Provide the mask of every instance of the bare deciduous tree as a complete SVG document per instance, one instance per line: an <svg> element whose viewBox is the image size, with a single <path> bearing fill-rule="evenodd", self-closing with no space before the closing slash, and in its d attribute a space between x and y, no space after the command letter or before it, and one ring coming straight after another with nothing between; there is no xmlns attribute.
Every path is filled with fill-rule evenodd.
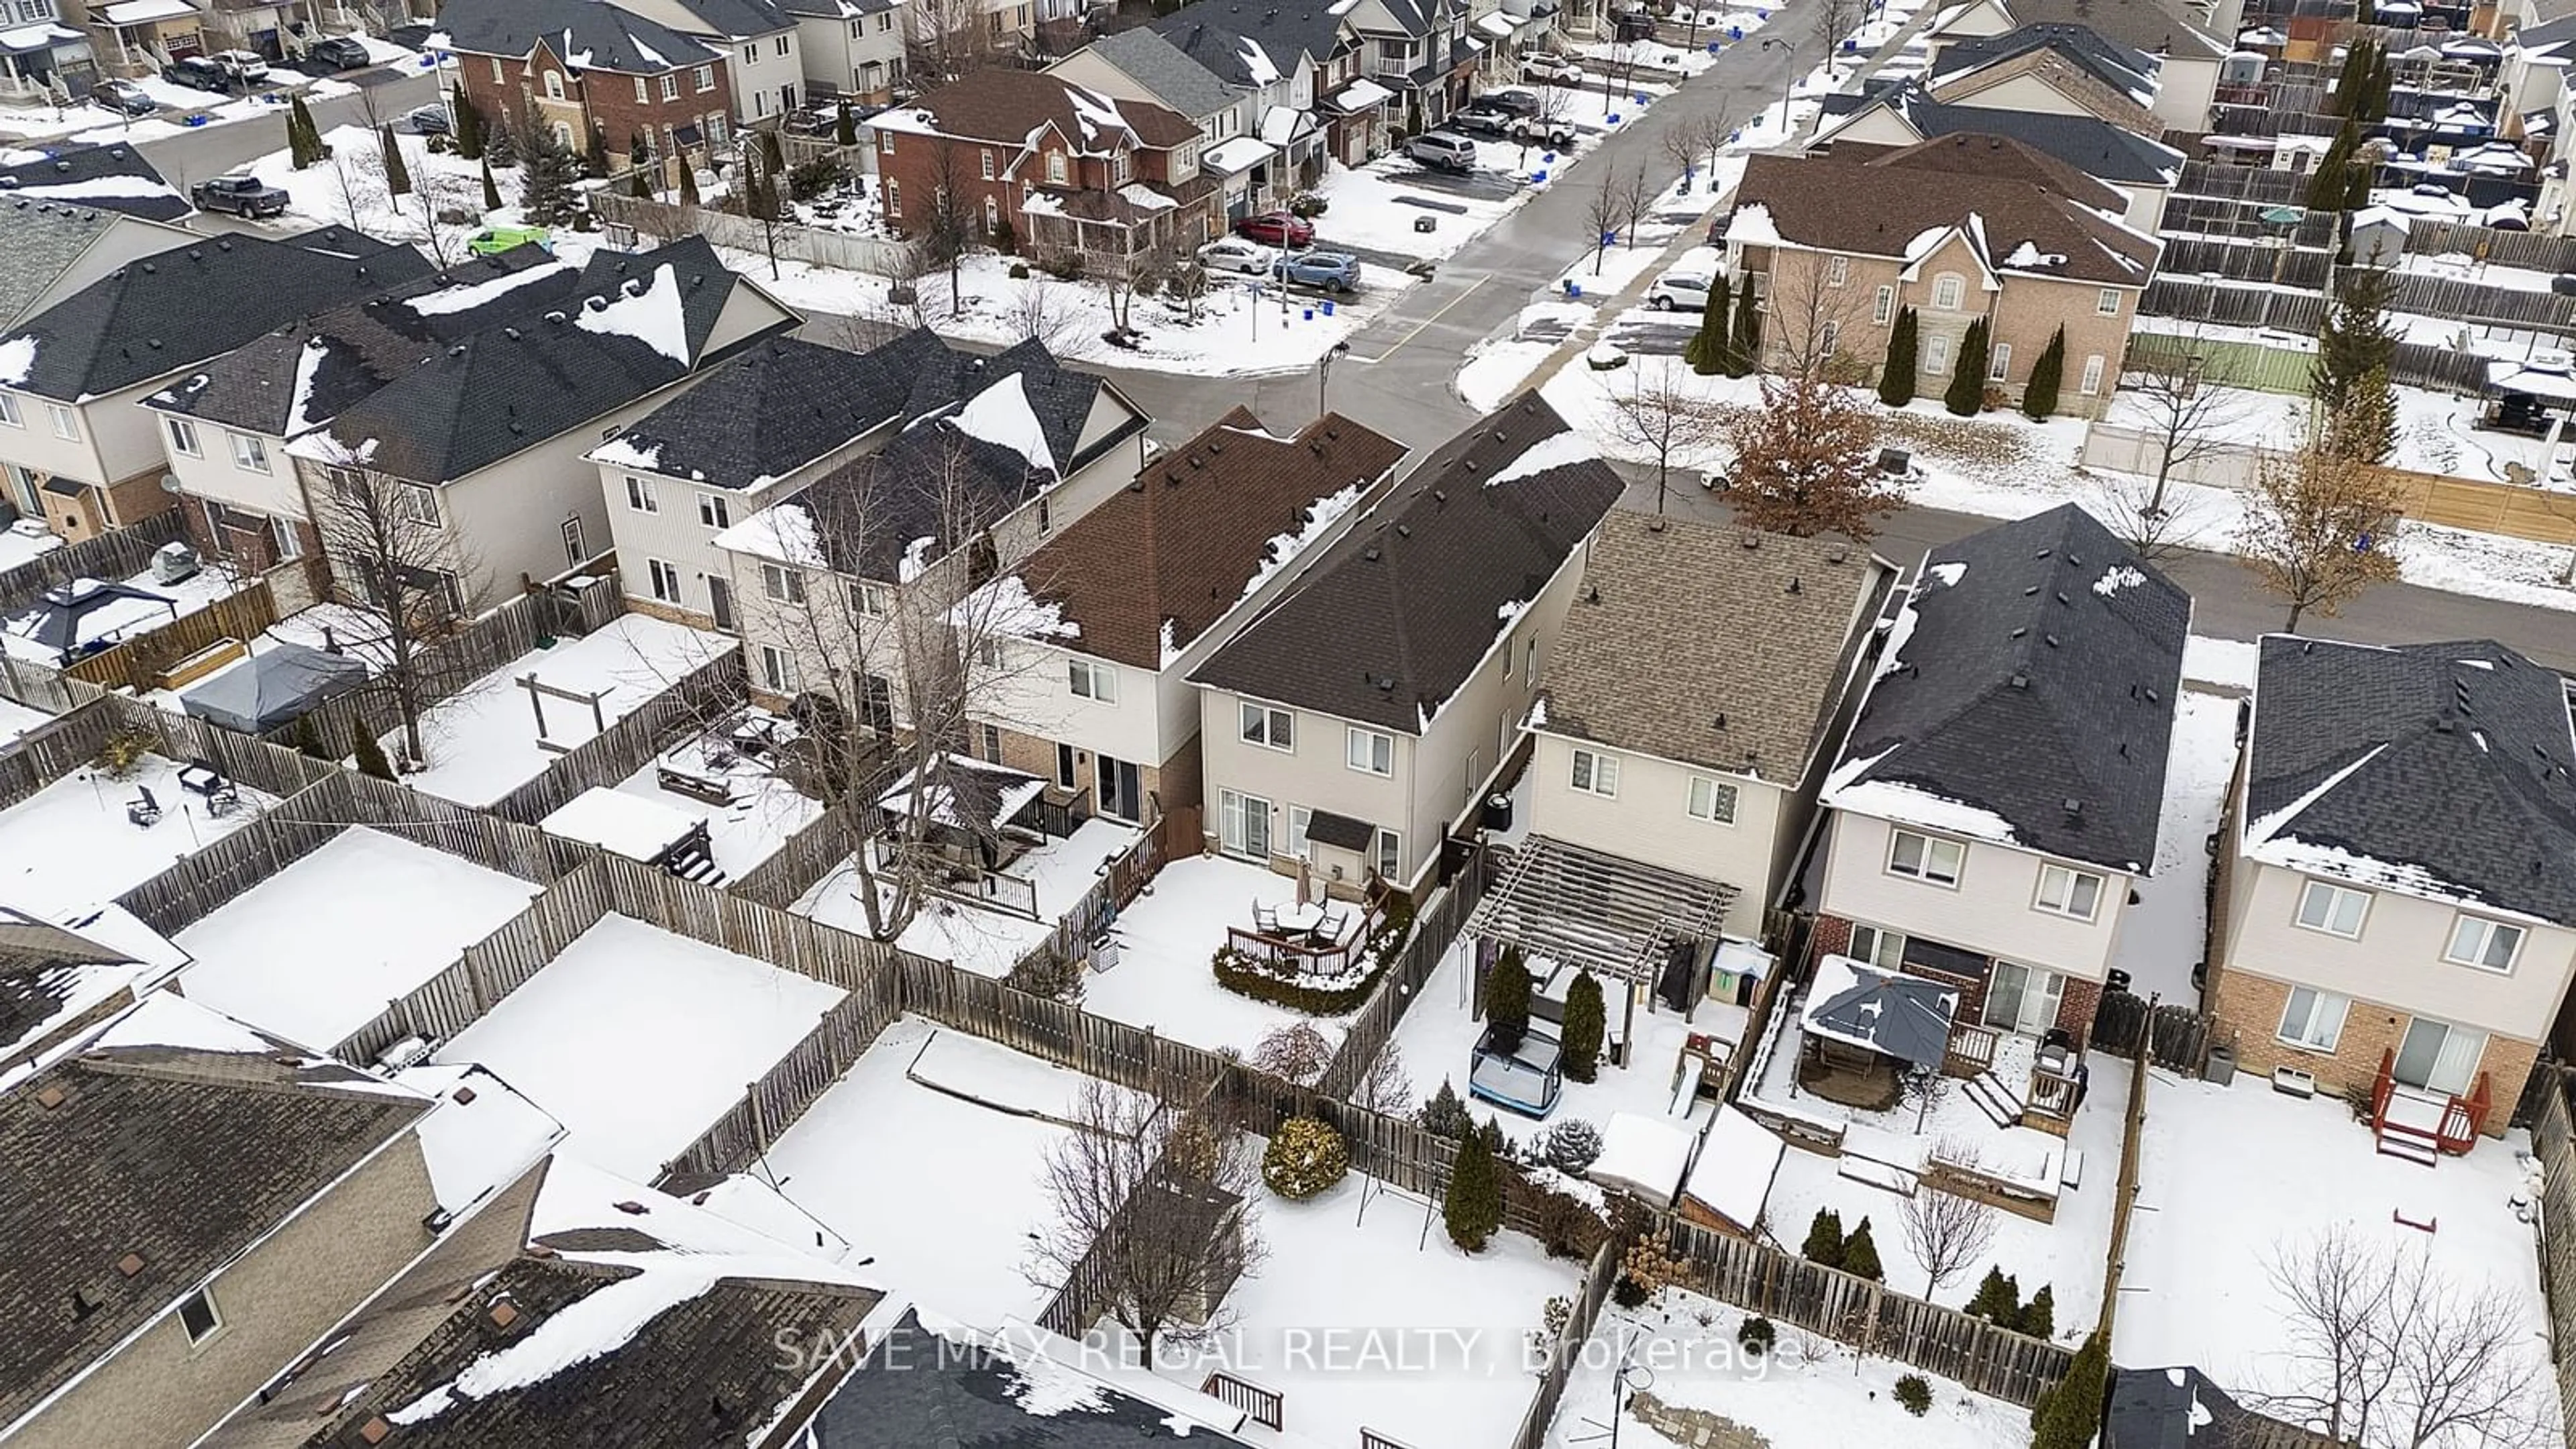
<svg viewBox="0 0 2576 1449"><path fill-rule="evenodd" d="M907 43L907 69L917 85L927 88L948 84L1000 63L1002 56L998 37L988 19L984 0L914 0L907 8Z"/></svg>
<svg viewBox="0 0 2576 1449"><path fill-rule="evenodd" d="M403 757L416 761L427 759L420 721L432 694L434 662L427 646L443 634L475 592L480 566L441 524L436 491L366 465L365 459L342 448L325 462L299 461L307 507L328 563L345 592L369 605L367 624L377 637L343 640L378 668L378 682L390 692L402 722Z"/></svg>
<svg viewBox="0 0 2576 1449"><path fill-rule="evenodd" d="M1641 360L1625 369L1631 380L1626 390L1608 389L1612 406L1602 419L1608 433L1627 451L1641 451L1650 456L1656 469L1656 514L1665 513L1670 469L1678 462L1687 466L1717 440L1722 431L1719 415L1709 401L1676 379L1676 371L1686 377L1688 371L1667 366L1671 359L1657 359L1654 367Z"/></svg>
<svg viewBox="0 0 2576 1449"><path fill-rule="evenodd" d="M1863 382L1872 370L1870 363L1852 353L1845 343L1865 321L1871 304L1867 288L1850 285L1848 270L1838 275L1819 253L1775 251L1762 295L1764 356L1755 362L1769 370L1797 377L1840 382Z"/></svg>
<svg viewBox="0 0 2576 1449"><path fill-rule="evenodd" d="M2265 588L2289 606L2284 631L2295 633L2303 616L2311 610L2330 617L2371 585L2396 579L2400 568L2388 545L2401 513L2397 485L2376 465L2337 454L2317 442L2294 452L2265 454L2257 470L2256 485L2236 534L2237 548Z"/></svg>
<svg viewBox="0 0 2576 1449"><path fill-rule="evenodd" d="M2193 337L2173 338L2175 344L2131 349L2129 363L2122 376L2123 410L2147 438L2154 463L2153 486L2140 508L2143 517L2166 509L2169 480L2176 467L2186 468L2225 449L2245 417L2243 397L2228 386L2224 365L2212 362Z"/></svg>
<svg viewBox="0 0 2576 1449"><path fill-rule="evenodd" d="M1618 229L1625 214L1623 183L1619 177L1605 177L1594 190L1587 194L1584 207L1584 217L1595 245L1593 276L1599 276L1609 243Z"/></svg>
<svg viewBox="0 0 2576 1449"><path fill-rule="evenodd" d="M970 172L963 143L942 135L931 139L930 195L920 202L918 239L926 265L945 267L950 281L951 317L962 315L962 261L975 244L978 224L966 186Z"/></svg>
<svg viewBox="0 0 2576 1449"><path fill-rule="evenodd" d="M1902 1216L1907 1245L1927 1275L1926 1300L1963 1274L1973 1262L1983 1257L1992 1243L1997 1224L1997 1211L1989 1203L1923 1186L1905 1202ZM1944 1140L1934 1154L1942 1160L1973 1168L1977 1157L1971 1145Z"/></svg>
<svg viewBox="0 0 2576 1449"><path fill-rule="evenodd" d="M1035 273L1017 283L1017 290L1003 311L1005 323L1016 340L1035 340L1059 357L1079 356L1087 344L1080 309L1072 291L1042 274Z"/></svg>
<svg viewBox="0 0 2576 1449"><path fill-rule="evenodd" d="M1301 1086L1311 1086L1322 1077L1332 1060L1332 1043L1311 1023L1298 1020L1273 1029L1262 1037L1250 1059L1250 1064L1257 1069Z"/></svg>
<svg viewBox="0 0 2576 1449"><path fill-rule="evenodd" d="M1364 1070L1351 1096L1356 1104L1384 1115L1399 1117L1409 1116L1418 1102L1398 1042L1390 1038Z"/></svg>

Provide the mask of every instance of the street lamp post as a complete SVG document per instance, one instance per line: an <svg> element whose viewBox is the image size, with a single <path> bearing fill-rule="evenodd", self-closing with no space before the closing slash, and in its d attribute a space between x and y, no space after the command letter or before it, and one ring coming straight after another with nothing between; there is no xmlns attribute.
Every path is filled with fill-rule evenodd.
<svg viewBox="0 0 2576 1449"><path fill-rule="evenodd" d="M1349 345L1345 340L1334 344L1322 353L1319 360L1318 397L1318 420L1328 411L1328 390L1330 369L1335 360L1349 353Z"/></svg>
<svg viewBox="0 0 2576 1449"><path fill-rule="evenodd" d="M1788 60L1788 69L1784 72L1781 126L1784 140L1791 132L1790 110L1795 74L1795 47L1793 43L1775 36L1763 37L1760 43L1762 49L1779 49Z"/></svg>

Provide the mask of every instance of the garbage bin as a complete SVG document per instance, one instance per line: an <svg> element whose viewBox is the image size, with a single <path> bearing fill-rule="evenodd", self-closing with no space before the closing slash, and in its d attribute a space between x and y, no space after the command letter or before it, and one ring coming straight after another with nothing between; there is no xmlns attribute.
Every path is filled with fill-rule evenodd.
<svg viewBox="0 0 2576 1449"><path fill-rule="evenodd" d="M2236 1060L2233 1047L2226 1045L2213 1045L2209 1049L2202 1075L2204 1080L2217 1085L2224 1086L2231 1084L2236 1071Z"/></svg>
<svg viewBox="0 0 2576 1449"><path fill-rule="evenodd" d="M1104 972L1114 968L1119 962L1121 950L1119 940L1114 932L1103 932L1090 939L1090 958L1093 970Z"/></svg>

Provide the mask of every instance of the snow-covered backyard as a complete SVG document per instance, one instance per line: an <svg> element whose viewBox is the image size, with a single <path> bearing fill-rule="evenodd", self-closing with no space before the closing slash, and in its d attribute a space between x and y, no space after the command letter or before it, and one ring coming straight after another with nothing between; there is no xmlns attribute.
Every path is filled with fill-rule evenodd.
<svg viewBox="0 0 2576 1449"><path fill-rule="evenodd" d="M276 801L246 784L238 787L240 803L212 816L204 799L179 785L180 762L146 754L124 778L111 778L95 765L74 771L0 814L0 901L32 914L51 916L109 900L246 824ZM127 807L148 792L164 813L149 827L133 823Z"/></svg>
<svg viewBox="0 0 2576 1449"><path fill-rule="evenodd" d="M0 573L17 568L66 545L58 534L32 529L24 530L14 525L0 530Z"/></svg>
<svg viewBox="0 0 2576 1449"><path fill-rule="evenodd" d="M236 592L243 581L227 569L209 565L185 580L170 584L157 583L148 569L121 582L140 596L117 596L78 615L70 651L75 656L143 635ZM40 625L48 617L49 606L40 604L0 624L0 647L15 657L49 665L59 663L67 651L36 636ZM101 581L84 577L66 585L75 601L99 589Z"/></svg>
<svg viewBox="0 0 2576 1449"><path fill-rule="evenodd" d="M1106 864L1132 847L1140 834L1133 828L1095 817L1082 823L1070 837L1048 839L1002 868L1001 875L1033 883L1037 914L1035 919L1002 909L987 909L939 897L928 899L896 941L902 949L990 977L1000 978L1054 931L1056 924L1095 883ZM867 924L854 866L845 860L815 885L791 908L794 913L864 935Z"/></svg>
<svg viewBox="0 0 2576 1449"><path fill-rule="evenodd" d="M613 787L618 793L645 800L704 819L708 823L710 854L719 870L736 880L780 849L791 836L818 817L825 807L758 763L743 761L722 776L733 797L731 805L718 806L696 796L664 788L659 779L659 759L643 766Z"/></svg>
<svg viewBox="0 0 2576 1449"><path fill-rule="evenodd" d="M2187 689L2180 697L2170 747L2153 871L2134 883L2138 899L2123 915L2112 966L2129 973L2132 994L2197 1007L2200 995L2191 973L2206 951L2207 889L2213 862L2205 843L2216 829L2238 752L2234 736L2239 700Z"/></svg>
<svg viewBox="0 0 2576 1449"><path fill-rule="evenodd" d="M517 681L532 674L545 685L587 694L598 692L600 716L611 726L690 673L739 645L733 638L628 613L582 639L528 652L427 711L421 724L428 767L405 778L415 788L468 806L487 806L542 773L559 752L540 743L529 691ZM590 708L549 695L542 700L548 742L566 750L597 735ZM400 747L398 731L382 740L390 756Z"/></svg>
<svg viewBox="0 0 2576 1449"><path fill-rule="evenodd" d="M1329 1041L1338 1041L1344 1026L1340 1018L1312 1018L1226 990L1215 979L1212 957L1228 940L1229 925L1252 930L1254 906L1274 908L1295 903L1296 880L1246 862L1207 854L1173 861L1164 866L1147 890L1119 916L1115 930L1123 948L1116 968L1088 977L1082 1004L1087 1012L1155 1030L1170 1038L1211 1050L1230 1048L1250 1055L1269 1032L1294 1021L1311 1021Z"/></svg>
<svg viewBox="0 0 2576 1449"><path fill-rule="evenodd" d="M358 826L344 832L183 931L175 940L196 959L181 978L190 997L308 1049L324 1053L525 908L542 888L451 854L373 829Z"/></svg>
<svg viewBox="0 0 2576 1449"><path fill-rule="evenodd" d="M0 748L4 748L29 733L50 722L54 716L0 696Z"/></svg>
<svg viewBox="0 0 2576 1449"><path fill-rule="evenodd" d="M441 1063L481 1063L564 1123L571 1135L567 1150L594 1165L647 1180L725 1112L845 994L836 987L621 916L603 918L480 1020L445 1043L434 1056Z"/></svg>

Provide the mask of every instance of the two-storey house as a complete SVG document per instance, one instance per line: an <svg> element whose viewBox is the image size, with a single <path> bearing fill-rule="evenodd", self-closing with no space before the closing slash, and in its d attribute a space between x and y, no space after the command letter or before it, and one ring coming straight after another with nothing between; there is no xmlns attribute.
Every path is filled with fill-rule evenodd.
<svg viewBox="0 0 2576 1449"><path fill-rule="evenodd" d="M1362 50L1363 72L1394 93L1404 127L1411 132L1436 127L1467 102L1486 42L1472 32L1469 0L1335 0L1329 8L1339 10Z"/></svg>
<svg viewBox="0 0 2576 1449"><path fill-rule="evenodd" d="M1141 821L1202 803L1199 764L1200 702L1188 675L1331 544L1389 481L1405 450L1401 444L1329 412L1292 435L1269 434L1249 410L1237 407L1194 438L1151 459L1129 484L1056 532L1017 568L982 586L967 616L989 615L1007 655L999 687L978 706L979 722L999 729L999 762L1049 780L1101 816Z"/></svg>
<svg viewBox="0 0 2576 1449"><path fill-rule="evenodd" d="M1448 441L1359 518L1339 542L1189 677L1201 688L1201 747L1209 846L1226 854L1288 868L1299 861L1355 887L1371 877L1409 891L1432 875L1445 834L1508 753L1538 691L1540 660L1555 640L1576 591L1581 546L1624 487L1597 451L1533 390Z"/></svg>
<svg viewBox="0 0 2576 1449"><path fill-rule="evenodd" d="M17 323L0 340L0 457L14 501L73 542L163 511L173 503L159 482L167 467L167 450L159 423L135 403L180 377L280 325L428 274L431 263L418 251L334 228L282 239L243 235L209 238L139 257Z"/></svg>
<svg viewBox="0 0 2576 1449"><path fill-rule="evenodd" d="M1222 212L1229 222L1286 199L1279 190L1289 179L1288 168L1280 164L1283 148L1264 139L1261 128L1263 110L1258 89L1217 74L1152 28L1140 28L1102 37L1049 67L1049 71L1101 94L1156 103L1188 119L1202 138L1200 168L1219 183Z"/></svg>
<svg viewBox="0 0 2576 1449"><path fill-rule="evenodd" d="M902 0L782 0L782 8L797 21L799 53L810 98L839 97L864 105L886 104L905 83L909 24Z"/></svg>
<svg viewBox="0 0 2576 1449"><path fill-rule="evenodd" d="M2243 1065L2259 1073L2292 1068L2329 1093L2371 1089L2377 1080L2441 1104L2473 1097L2484 1105L2476 1129L2501 1134L2537 1054L2563 1010L2576 961L2576 759L2564 681L2510 649L2485 641L2371 647L2277 635L2263 639L2240 777L2230 796L2206 1001Z"/></svg>
<svg viewBox="0 0 2576 1449"><path fill-rule="evenodd" d="M2002 137L1968 132L1885 152L1841 145L1823 155L1752 157L1726 238L1728 269L1761 300L1766 367L1781 369L1836 355L1856 360L1873 373L1884 364L1891 327L1905 308L1917 314L1917 390L1935 394L1949 385L1972 321L1988 325L1985 382L2014 396L2056 333L2064 331L2062 412L2097 417L2113 392L2136 308L2161 256L2160 243L2111 219L2128 205L2122 194L2025 145Z"/></svg>
<svg viewBox="0 0 2576 1449"><path fill-rule="evenodd" d="M1885 638L1867 694L1821 797L1829 815L1816 900L1815 950L1946 982L1960 991L1954 1022L2032 1036L2060 1029L2080 1045L2089 1032L2135 881L2153 864L2190 597L2072 503L1932 550Z"/></svg>
<svg viewBox="0 0 2576 1449"><path fill-rule="evenodd" d="M0 102L37 103L56 95L83 96L97 80L98 71L89 37L65 18L55 0L24 0L10 8L8 28L0 29Z"/></svg>
<svg viewBox="0 0 2576 1449"><path fill-rule="evenodd" d="M2164 0L1973 0L1941 12L1928 37L1934 49L1935 77L2054 50L2058 61L2095 71L2095 76L2150 110L2161 127L2192 133L2206 131L2218 82L2219 64L2229 51L2200 21ZM2006 68L2013 74L2024 74L2036 61L2023 60ZM2117 79L2095 63L2106 62L2118 71ZM1962 64L1962 55L1975 55L1973 64ZM2131 76L2143 78L2144 85L2124 81Z"/></svg>
<svg viewBox="0 0 2576 1449"><path fill-rule="evenodd" d="M1708 522L1621 509L1608 514L1583 557L1580 581L1555 644L1543 658L1541 699L1530 715L1526 830L1536 838L1734 887L1722 928L1728 935L1757 940L1792 879L1814 820L1816 800L1866 643L1896 581L1897 569L1846 539L1758 533Z"/></svg>
<svg viewBox="0 0 2576 1449"><path fill-rule="evenodd" d="M598 147L611 170L633 163L639 139L654 160L726 150L737 105L731 75L736 56L605 0L445 0L434 39L455 57L457 79L488 125L546 128L575 152L586 155Z"/></svg>
<svg viewBox="0 0 2576 1449"><path fill-rule="evenodd" d="M1382 101L1357 118L1327 105L1326 96L1360 77L1360 48L1341 16L1327 7L1296 5L1256 8L1202 1L1158 18L1151 27L1171 44L1228 83L1251 90L1257 118L1251 133L1280 150L1291 180L1279 184L1307 188L1319 181L1326 156L1343 154L1343 141L1382 111Z"/></svg>
<svg viewBox="0 0 2576 1449"><path fill-rule="evenodd" d="M726 55L729 84L737 126L773 124L799 107L804 92L806 69L802 51L803 24L778 0L615 0L621 7L694 39Z"/></svg>
<svg viewBox="0 0 2576 1449"><path fill-rule="evenodd" d="M2152 237L2159 230L2165 207L2185 159L2183 152L2096 116L1948 103L1935 99L1917 78L1855 94L1825 97L1825 118L1811 144L1820 149L1866 144L1900 149L1924 141L1960 134L1996 135L2016 141L2118 191L2126 201L2119 218L2129 229Z"/></svg>

